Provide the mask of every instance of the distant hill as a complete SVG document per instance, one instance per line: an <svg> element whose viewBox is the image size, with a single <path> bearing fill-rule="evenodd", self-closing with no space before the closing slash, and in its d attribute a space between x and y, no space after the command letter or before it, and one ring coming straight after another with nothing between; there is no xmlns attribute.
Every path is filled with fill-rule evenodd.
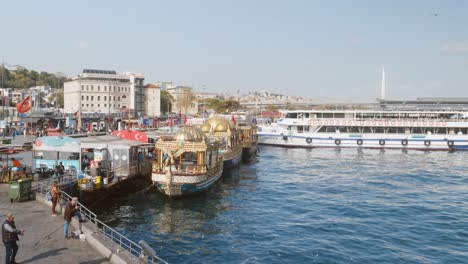
<svg viewBox="0 0 468 264"><path fill-rule="evenodd" d="M36 86L49 86L55 88L63 88L63 83L70 79L63 74L56 74L45 72L43 71L39 72L32 70L31 71L21 66L17 66L15 70L10 70L6 68L2 68L0 64L0 81L1 83L2 70L3 70L3 88L28 88Z"/></svg>

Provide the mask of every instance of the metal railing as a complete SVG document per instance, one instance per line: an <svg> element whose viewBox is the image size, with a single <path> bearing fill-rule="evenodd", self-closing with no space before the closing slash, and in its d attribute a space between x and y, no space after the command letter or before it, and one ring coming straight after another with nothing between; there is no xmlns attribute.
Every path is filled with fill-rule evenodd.
<svg viewBox="0 0 468 264"><path fill-rule="evenodd" d="M103 234L104 240L108 240L111 242L121 250L129 253L131 258L137 258L144 261L147 263L167 263L166 261L157 256L153 250L148 250L148 247L143 248L138 244L134 242L114 229L110 227L98 219L97 215L80 203L78 202L80 214L84 218L90 223L94 225L100 234ZM37 194L42 195L42 199L46 199L46 194L51 188L50 182L38 182L36 186L32 188ZM69 202L73 198L67 193L60 190L62 200L60 204ZM144 241L140 241L140 244L144 243Z"/></svg>

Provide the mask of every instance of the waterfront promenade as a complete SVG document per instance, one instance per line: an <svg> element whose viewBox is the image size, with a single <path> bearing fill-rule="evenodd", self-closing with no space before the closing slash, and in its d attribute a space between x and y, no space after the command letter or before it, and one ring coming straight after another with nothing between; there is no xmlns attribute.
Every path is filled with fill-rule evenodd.
<svg viewBox="0 0 468 264"><path fill-rule="evenodd" d="M63 215L51 216L51 211L49 207L36 201L10 203L8 196L8 184L0 184L0 214L2 224L8 212L12 212L15 216L16 227L20 229L25 229L25 235L20 237L18 254L16 258L18 263L42 263L46 264L55 263L85 263L89 264L106 263L110 263L86 242L82 242L78 239L64 240L63 227L64 222ZM3 244L0 248L0 262L4 262L5 250ZM51 235L49 239L40 240L57 229L60 229ZM37 241L41 241L36 245Z"/></svg>

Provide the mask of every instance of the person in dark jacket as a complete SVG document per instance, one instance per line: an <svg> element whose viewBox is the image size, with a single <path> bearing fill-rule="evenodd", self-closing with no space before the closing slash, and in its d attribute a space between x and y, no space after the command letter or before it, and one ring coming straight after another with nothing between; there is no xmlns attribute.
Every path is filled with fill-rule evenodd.
<svg viewBox="0 0 468 264"><path fill-rule="evenodd" d="M69 239L68 232L69 226L73 217L77 217L79 221L80 225L80 232L81 230L81 222L85 222L82 218L79 210L78 199L77 197L73 197L71 201L68 202L65 208L64 215L64 221L65 219L64 228L64 235L65 239Z"/></svg>
<svg viewBox="0 0 468 264"><path fill-rule="evenodd" d="M6 262L4 263L11 264L16 264L15 258L18 251L18 246L16 241L19 241L18 235L22 235L24 234L24 230L17 230L15 224L14 220L14 216L11 212L6 215L6 219L2 226L2 239L6 249Z"/></svg>

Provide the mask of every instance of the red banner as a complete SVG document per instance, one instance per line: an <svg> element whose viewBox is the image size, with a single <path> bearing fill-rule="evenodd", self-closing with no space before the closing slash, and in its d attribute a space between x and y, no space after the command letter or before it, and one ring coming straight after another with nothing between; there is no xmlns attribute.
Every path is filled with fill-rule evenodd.
<svg viewBox="0 0 468 264"><path fill-rule="evenodd" d="M30 110L31 106L31 98L32 97L28 96L20 102L16 104L16 107L19 113L24 113Z"/></svg>
<svg viewBox="0 0 468 264"><path fill-rule="evenodd" d="M120 130L112 132L112 135L114 135L125 139L138 141L146 143L148 142L148 138L146 134L147 133L131 130Z"/></svg>

